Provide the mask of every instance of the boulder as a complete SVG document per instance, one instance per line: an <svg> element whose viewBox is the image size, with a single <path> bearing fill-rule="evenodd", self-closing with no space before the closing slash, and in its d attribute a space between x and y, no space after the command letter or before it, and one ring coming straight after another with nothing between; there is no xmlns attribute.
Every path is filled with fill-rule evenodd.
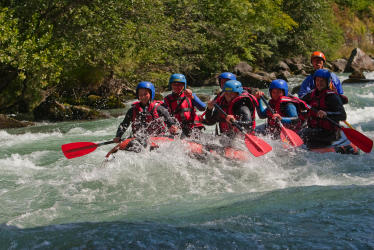
<svg viewBox="0 0 374 250"><path fill-rule="evenodd" d="M288 82L288 78L291 77L291 73L288 71L281 71L277 73L276 76L277 79L282 79L286 81L287 82Z"/></svg>
<svg viewBox="0 0 374 250"><path fill-rule="evenodd" d="M352 72L349 76L349 79L366 79L366 78L362 71L356 71Z"/></svg>
<svg viewBox="0 0 374 250"><path fill-rule="evenodd" d="M299 85L294 87L293 87L291 91L292 96L293 95L296 95L299 91L301 87L301 85Z"/></svg>
<svg viewBox="0 0 374 250"><path fill-rule="evenodd" d="M79 120L90 120L104 118L108 118L109 116L96 110L94 110L84 106L64 104L60 103L52 98L48 98L36 108L34 110L34 116L36 121L42 121L44 120L56 122L58 121Z"/></svg>
<svg viewBox="0 0 374 250"><path fill-rule="evenodd" d="M360 49L359 48L355 48L351 53L350 57L344 70L345 73L353 72L355 71L359 72L364 71L374 71L374 63L373 59L372 59Z"/></svg>
<svg viewBox="0 0 374 250"><path fill-rule="evenodd" d="M239 76L243 74L249 73L253 71L253 67L248 64L249 63L243 62L239 62L239 64L234 67L233 73L237 76Z"/></svg>
<svg viewBox="0 0 374 250"><path fill-rule="evenodd" d="M241 82L243 86L248 87L267 88L272 80L273 80L268 74L264 76L261 76L261 75L249 72L246 73L241 75L236 78Z"/></svg>
<svg viewBox="0 0 374 250"><path fill-rule="evenodd" d="M290 71L290 69L288 65L283 61L279 61L277 64L272 67L273 70L278 72L281 71Z"/></svg>
<svg viewBox="0 0 374 250"><path fill-rule="evenodd" d="M210 100L210 96L205 94L196 94L198 97L202 102L206 102Z"/></svg>
<svg viewBox="0 0 374 250"><path fill-rule="evenodd" d="M34 123L26 121L21 121L14 119L2 114L0 114L0 129L18 128L30 126L34 125Z"/></svg>
<svg viewBox="0 0 374 250"><path fill-rule="evenodd" d="M345 59L338 59L334 61L333 60L331 70L335 72L343 72L347 64L347 60Z"/></svg>

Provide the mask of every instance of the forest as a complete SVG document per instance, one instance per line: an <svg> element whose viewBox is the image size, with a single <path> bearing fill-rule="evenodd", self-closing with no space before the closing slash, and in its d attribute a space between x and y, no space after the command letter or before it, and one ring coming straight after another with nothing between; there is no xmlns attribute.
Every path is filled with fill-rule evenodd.
<svg viewBox="0 0 374 250"><path fill-rule="evenodd" d="M302 55L307 58L311 51L322 50L330 60L349 56L349 52L352 48L359 47L372 55L374 54L374 2L370 0L297 0L293 1L275 0L108 0L1 0L0 11L0 113L24 113L31 112L45 99L52 96L62 103L85 105L95 101L95 96L105 96L105 107L112 108L126 99L138 82L142 80L152 81L160 91L167 87L170 74L178 72L186 75L189 83L194 86L198 86L214 78L218 72L230 71L241 61L247 62L256 69L265 69L278 60ZM111 86L117 84L124 86L122 93L113 93Z"/></svg>

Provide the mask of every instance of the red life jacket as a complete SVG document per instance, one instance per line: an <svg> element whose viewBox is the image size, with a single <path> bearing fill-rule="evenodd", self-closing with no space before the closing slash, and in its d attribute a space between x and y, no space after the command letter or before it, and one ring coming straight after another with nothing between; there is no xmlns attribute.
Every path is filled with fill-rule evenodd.
<svg viewBox="0 0 374 250"><path fill-rule="evenodd" d="M255 120L255 110L258 105L258 102L256 98L252 95L247 93L248 92L244 92L235 98L228 104L227 104L226 100L223 95L218 96L216 100L217 104L229 115L234 115L235 119L239 120L238 116L234 114L234 112L233 108L238 101L243 101L244 99L245 105L250 109L248 110L252 110L251 117L252 122L251 123L252 130L254 130L256 125ZM221 133L225 133L231 131L235 131L236 134L238 131L236 127L229 124L225 119L225 115L221 113L220 116L219 128Z"/></svg>
<svg viewBox="0 0 374 250"><path fill-rule="evenodd" d="M326 89L319 93L319 95L316 95L317 89L314 89L311 93L311 100L309 104L312 108L316 108L318 110L328 111L327 108L326 99L328 95L332 95L333 94L337 95L336 92L328 89ZM322 128L327 130L334 131L338 130L339 129L326 119L322 119L317 117L317 112L312 110L311 110L308 121L308 125L312 128Z"/></svg>
<svg viewBox="0 0 374 250"><path fill-rule="evenodd" d="M298 122L295 124L290 125L286 124L284 124L284 126L289 127L295 131L300 130L306 119L306 112L302 112L310 109L309 108L308 106L305 102L298 98L293 96L282 96L278 101L274 101L272 98L269 102L270 107L277 113L284 117L288 115L284 112L286 110L286 106L289 102L290 103L294 104L297 110L298 116ZM267 113L268 118L269 116L268 122L268 126L273 127L278 127L278 123L273 119L269 118L273 116L271 112L268 108Z"/></svg>
<svg viewBox="0 0 374 250"><path fill-rule="evenodd" d="M201 123L201 119L196 113L192 103L192 99L191 98L187 98L183 92L180 96L177 95L172 93L165 97L164 100L165 103L168 108L170 114L176 118L180 123L182 127L191 129L195 127L203 127L203 124Z"/></svg>
<svg viewBox="0 0 374 250"><path fill-rule="evenodd" d="M159 101L153 101L146 107L148 108L144 110L140 104L140 102L136 102L132 104L133 109L132 122L132 133L134 134L142 128L145 128L146 133L149 135L157 135L165 133L166 127L162 119L157 119L160 118L157 111L157 107L163 103Z"/></svg>

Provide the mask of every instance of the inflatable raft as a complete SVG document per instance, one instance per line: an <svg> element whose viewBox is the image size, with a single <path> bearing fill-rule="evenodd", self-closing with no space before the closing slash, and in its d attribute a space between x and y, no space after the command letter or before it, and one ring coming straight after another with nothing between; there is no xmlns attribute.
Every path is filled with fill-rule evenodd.
<svg viewBox="0 0 374 250"><path fill-rule="evenodd" d="M221 146L214 144L204 144L189 140L181 140L182 144L185 148L188 153L195 157L200 159L205 158L210 154L213 156L219 156L224 157L228 159L240 161L247 161L250 159L249 152L245 150L237 149L231 147L227 147ZM108 157L119 150L134 151L139 152L133 148L133 143L137 139L133 138L128 138L120 143L107 153L106 157ZM174 139L167 137L149 137L147 143L151 151L157 148L166 143L173 143Z"/></svg>
<svg viewBox="0 0 374 250"><path fill-rule="evenodd" d="M344 154L349 154L358 155L360 151L356 145L355 145L350 141L348 139L344 133L345 132L341 131L341 137L339 140L335 141L330 145L326 147L318 148L309 148L304 145L304 148L311 151L316 152L323 153L334 152Z"/></svg>

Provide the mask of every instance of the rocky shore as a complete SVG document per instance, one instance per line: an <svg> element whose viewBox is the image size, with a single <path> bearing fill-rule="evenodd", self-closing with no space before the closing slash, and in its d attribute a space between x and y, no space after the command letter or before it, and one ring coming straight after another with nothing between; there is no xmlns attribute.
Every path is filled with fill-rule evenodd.
<svg viewBox="0 0 374 250"><path fill-rule="evenodd" d="M33 121L50 121L55 122L73 120L87 120L107 118L109 117L107 113L101 111L106 109L125 108L124 101L135 98L135 93L134 89L130 88L126 82L119 79L115 79L113 74L93 91L87 91L84 93L80 93L79 98L74 98L70 96L56 95L49 95L33 110L32 121L20 121L4 114L0 116L0 129L24 127L34 125ZM256 69L246 62L240 62L232 71L242 83L245 87L266 88L272 80L279 78L288 81L288 78L294 75L309 75L313 70L309 58L299 57L295 57L277 61L267 66L266 69ZM339 59L326 63L325 67L334 72L342 73L340 72L351 73L348 79L343 82L344 84L374 81L370 79L365 79L363 71L374 71L374 62L372 58L366 54L359 48L355 48L351 53L349 59ZM216 79L219 73L211 78L206 80L202 84L191 81L191 85L196 86L207 85L218 85ZM209 97L200 96L204 102ZM163 97L158 94L155 99L159 99ZM292 93L297 92L294 89Z"/></svg>

